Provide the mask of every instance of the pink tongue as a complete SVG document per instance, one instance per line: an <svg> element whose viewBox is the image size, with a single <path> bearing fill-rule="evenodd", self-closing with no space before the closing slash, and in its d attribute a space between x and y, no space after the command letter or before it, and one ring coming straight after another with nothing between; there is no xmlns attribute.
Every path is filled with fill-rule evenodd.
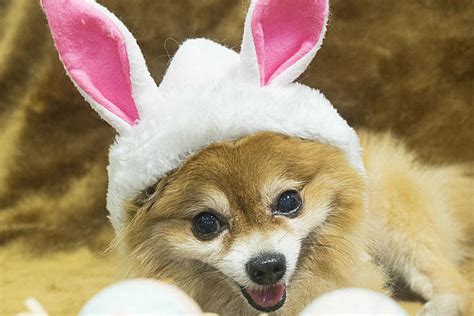
<svg viewBox="0 0 474 316"><path fill-rule="evenodd" d="M286 287L284 284L280 284L272 286L259 290L247 290L248 294L252 297L253 301L259 306L264 307L271 307L277 305L282 299L284 295Z"/></svg>

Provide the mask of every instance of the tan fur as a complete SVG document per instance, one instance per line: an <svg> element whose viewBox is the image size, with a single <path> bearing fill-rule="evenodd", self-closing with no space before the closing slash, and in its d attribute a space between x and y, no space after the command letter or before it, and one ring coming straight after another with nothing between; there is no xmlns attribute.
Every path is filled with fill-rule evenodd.
<svg viewBox="0 0 474 316"><path fill-rule="evenodd" d="M464 258L466 249L462 245L466 240L468 225L472 225L472 197L465 193L472 180L464 175L464 169L457 167L434 168L418 164L411 153L389 136L375 136L362 131L361 135L368 175L366 181L350 168L343 153L331 146L270 133L259 133L234 142L215 144L190 158L183 166L160 181L152 195L141 198L130 206L131 221L125 234L120 237L128 256L132 275L159 278L170 278L198 301L205 311L226 314L254 314L255 310L246 302L232 278L219 271L219 262L234 244L256 233L269 234L280 229L291 235L292 228L309 229L299 241L302 245L296 270L288 286L287 303L276 313L295 314L319 294L342 287L365 287L388 293L393 286L387 283L389 274L399 276L417 294L429 301L422 312L433 316L443 312L452 314L464 311L467 316L468 284L457 271L457 264ZM213 241L198 241L191 231L191 218L209 208L214 209L229 220L229 228ZM289 189L300 189L304 205L302 213L294 219L272 216L269 210L271 202L283 191ZM324 222L316 222L317 212L325 209L329 210Z"/></svg>
<svg viewBox="0 0 474 316"><path fill-rule="evenodd" d="M383 265L402 278L414 292L429 302L419 314L424 315L457 315L462 311L468 316L469 289L470 284L458 270L458 264L468 255L470 238L474 232L474 226L472 186L472 174L467 167L458 166L430 167L420 164L412 153L408 152L404 146L388 135L376 137L366 132L360 133L364 147L364 160L369 174L368 184L371 218L375 226L374 234L378 250L377 254Z"/></svg>

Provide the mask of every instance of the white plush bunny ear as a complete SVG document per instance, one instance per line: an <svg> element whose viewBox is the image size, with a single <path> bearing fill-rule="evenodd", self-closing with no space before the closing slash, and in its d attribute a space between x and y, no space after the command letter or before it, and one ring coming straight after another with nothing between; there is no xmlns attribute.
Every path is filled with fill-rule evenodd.
<svg viewBox="0 0 474 316"><path fill-rule="evenodd" d="M119 132L123 132L138 122L143 112L143 107L147 106L156 91L156 84L151 77L147 68L142 54L135 39L122 22L106 9L92 0L41 0L41 4L49 22L55 45L68 74L80 92L91 105L99 114L105 120Z"/></svg>
<svg viewBox="0 0 474 316"><path fill-rule="evenodd" d="M244 78L258 83L263 86L274 84L282 85L290 83L303 73L321 45L325 33L329 6L328 0L252 0L249 11L246 17L244 35L241 52L241 70Z"/></svg>

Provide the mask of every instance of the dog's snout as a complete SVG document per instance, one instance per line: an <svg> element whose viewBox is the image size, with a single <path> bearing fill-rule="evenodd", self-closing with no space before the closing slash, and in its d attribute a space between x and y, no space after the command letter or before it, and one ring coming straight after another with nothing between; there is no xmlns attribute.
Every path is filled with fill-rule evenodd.
<svg viewBox="0 0 474 316"><path fill-rule="evenodd" d="M246 269L247 273L251 280L258 284L263 285L271 285L276 283L282 279L286 272L286 262L285 258L282 254L278 253L266 253L250 259L246 265Z"/></svg>

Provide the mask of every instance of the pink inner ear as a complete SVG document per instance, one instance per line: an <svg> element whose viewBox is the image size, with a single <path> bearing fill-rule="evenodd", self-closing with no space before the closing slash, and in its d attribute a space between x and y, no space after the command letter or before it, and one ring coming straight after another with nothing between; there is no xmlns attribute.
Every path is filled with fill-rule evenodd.
<svg viewBox="0 0 474 316"><path fill-rule="evenodd" d="M260 0L255 7L251 23L253 37L260 74L261 84L266 85L270 84L272 80L294 64L314 48L323 33L328 9L326 0Z"/></svg>
<svg viewBox="0 0 474 316"><path fill-rule="evenodd" d="M61 59L70 75L77 85L95 101L105 108L131 125L138 121L139 117L132 93L132 86L130 78L130 66L124 37L116 25L102 12L97 8L96 4L82 0L43 0L42 4L49 21L55 44L59 52Z"/></svg>

